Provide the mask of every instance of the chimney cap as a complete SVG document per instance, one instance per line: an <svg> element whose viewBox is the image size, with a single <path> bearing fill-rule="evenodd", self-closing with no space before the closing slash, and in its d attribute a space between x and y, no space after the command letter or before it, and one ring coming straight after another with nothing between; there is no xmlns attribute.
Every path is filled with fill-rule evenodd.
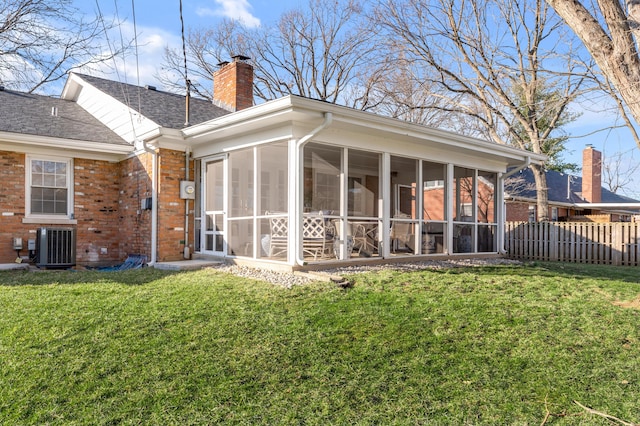
<svg viewBox="0 0 640 426"><path fill-rule="evenodd" d="M227 61L222 61L217 64L218 67L223 67L231 62Z"/></svg>
<svg viewBox="0 0 640 426"><path fill-rule="evenodd" d="M232 59L237 62L238 61L245 61L251 59L250 57L244 55L238 54L239 55L234 55L233 54Z"/></svg>

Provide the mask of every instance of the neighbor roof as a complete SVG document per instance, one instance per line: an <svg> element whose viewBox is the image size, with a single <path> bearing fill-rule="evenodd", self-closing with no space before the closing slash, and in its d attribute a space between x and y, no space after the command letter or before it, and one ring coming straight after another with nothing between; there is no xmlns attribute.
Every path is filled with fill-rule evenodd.
<svg viewBox="0 0 640 426"><path fill-rule="evenodd" d="M120 145L129 145L123 139L74 102L46 96L8 90L0 90L0 132L19 133L17 134L60 138L83 141L106 143Z"/></svg>
<svg viewBox="0 0 640 426"><path fill-rule="evenodd" d="M561 173L556 171L548 170L546 174L548 190L548 198L550 202L575 204L576 203L588 203L581 195L582 189L582 177ZM511 196L534 199L536 198L535 180L531 169L527 168L514 175L512 179L505 181L505 191ZM638 203L639 201L628 197L617 194L603 187L601 194L601 203L608 203L617 204L626 203Z"/></svg>
<svg viewBox="0 0 640 426"><path fill-rule="evenodd" d="M79 77L98 89L140 113L162 127L178 129L185 128L185 96L150 88L114 81L88 75L74 73ZM232 112L215 105L212 101L199 98L190 97L190 125L194 125L229 114Z"/></svg>

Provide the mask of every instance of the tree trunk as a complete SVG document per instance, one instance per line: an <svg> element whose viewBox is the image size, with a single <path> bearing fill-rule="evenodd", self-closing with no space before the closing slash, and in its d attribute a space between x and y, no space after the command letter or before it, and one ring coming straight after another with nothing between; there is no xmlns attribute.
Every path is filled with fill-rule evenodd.
<svg viewBox="0 0 640 426"><path fill-rule="evenodd" d="M536 185L537 201L537 221L541 222L545 222L549 220L548 186L547 188L546 174L543 166L535 165L531 165L531 167L534 177Z"/></svg>
<svg viewBox="0 0 640 426"><path fill-rule="evenodd" d="M603 73L613 84L628 108L637 123L640 123L640 67L640 60L629 21L619 0L598 0L598 4L608 31L601 24L579 0L546 0L572 29L581 39Z"/></svg>

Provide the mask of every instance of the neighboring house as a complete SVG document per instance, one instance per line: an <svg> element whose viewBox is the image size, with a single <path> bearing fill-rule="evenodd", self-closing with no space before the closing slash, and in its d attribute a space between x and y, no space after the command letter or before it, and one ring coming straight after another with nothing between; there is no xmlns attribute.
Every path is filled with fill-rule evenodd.
<svg viewBox="0 0 640 426"><path fill-rule="evenodd" d="M553 221L581 221L606 222L631 221L640 210L640 201L614 193L602 187L601 181L602 171L602 154L590 145L583 150L583 161L582 176L575 176L554 171L546 171L549 205L549 218ZM527 168L516 173L505 182L506 221L536 221L537 213L535 181L531 170Z"/></svg>
<svg viewBox="0 0 640 426"><path fill-rule="evenodd" d="M28 254L45 266L56 261L42 258L44 252L61 252L70 244L65 236L73 234L73 264L96 265L120 262L130 254L145 255L151 263L207 256L288 269L358 258L362 261L440 256L498 255L503 246L503 175L508 169L543 163L545 157L517 149L306 98L290 96L253 106L253 68L238 56L214 74L214 102L182 96L78 74L70 74L60 99L0 90L0 165L4 182L0 191L0 263L15 260L14 239L23 239L21 255ZM478 193L484 182L497 189L493 194Z"/></svg>

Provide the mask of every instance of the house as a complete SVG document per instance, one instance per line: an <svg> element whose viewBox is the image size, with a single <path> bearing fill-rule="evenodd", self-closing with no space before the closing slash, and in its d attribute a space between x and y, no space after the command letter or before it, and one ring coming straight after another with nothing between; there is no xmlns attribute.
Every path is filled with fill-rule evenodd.
<svg viewBox="0 0 640 426"><path fill-rule="evenodd" d="M299 96L288 96L253 106L253 68L243 57L236 57L214 74L215 100L196 99L80 74L71 74L59 99L4 90L0 91L0 163L4 184L0 192L0 262L12 262L17 255L30 257L46 267L56 263L42 254L72 251L72 264L95 265L119 262L131 254L145 255L151 264L197 257L212 257L276 268L295 269L338 262L412 259L449 256L498 255L502 250L504 215L502 206L505 171L543 162L545 156ZM479 182L490 182L493 194L478 193Z"/></svg>
<svg viewBox="0 0 640 426"><path fill-rule="evenodd" d="M640 209L640 201L614 193L602 187L601 179L602 173L602 153L589 145L583 151L583 161L582 176L575 176L550 170L546 171L549 205L549 218L553 221L575 221L608 222L631 221ZM506 221L533 221L537 220L536 190L533 174L530 169L522 169L515 174L505 184Z"/></svg>

